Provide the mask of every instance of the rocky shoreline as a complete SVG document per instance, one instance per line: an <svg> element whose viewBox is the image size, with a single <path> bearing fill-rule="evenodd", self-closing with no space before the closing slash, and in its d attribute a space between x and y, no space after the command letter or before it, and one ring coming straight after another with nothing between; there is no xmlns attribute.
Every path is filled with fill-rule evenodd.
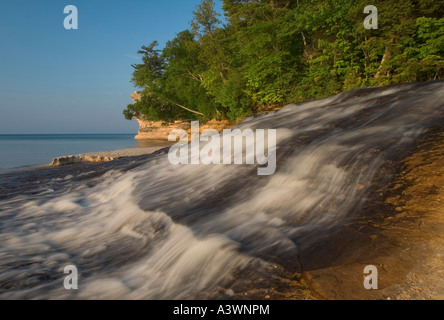
<svg viewBox="0 0 444 320"><path fill-rule="evenodd" d="M89 153L59 157L52 160L51 166L60 166L76 164L87 163L108 162L127 157L132 157L150 154L168 146L168 142L165 142L164 146L149 147L143 148L131 148L115 150Z"/></svg>
<svg viewBox="0 0 444 320"><path fill-rule="evenodd" d="M408 157L404 161L400 172L391 184L378 191L384 195L381 206L354 221L344 230L327 240L322 246L335 253L335 257L325 264L325 256L321 258L325 265L304 272L303 277L315 299L348 300L353 299L398 300L440 300L444 299L444 182L444 132L432 135ZM379 290L365 290L362 285L364 267L370 263L374 264L379 269ZM328 244L347 243L347 246L341 249L328 246Z"/></svg>

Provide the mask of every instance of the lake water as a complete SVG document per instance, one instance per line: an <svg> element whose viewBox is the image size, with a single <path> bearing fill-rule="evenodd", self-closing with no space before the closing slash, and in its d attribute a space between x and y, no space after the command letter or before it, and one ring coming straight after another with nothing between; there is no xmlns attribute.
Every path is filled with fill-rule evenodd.
<svg viewBox="0 0 444 320"><path fill-rule="evenodd" d="M135 134L85 134L81 135L77 134L63 135L0 135L0 171L22 167L47 164L51 163L53 158L69 155L100 151L104 151L127 148L139 146L139 142L134 139Z"/></svg>

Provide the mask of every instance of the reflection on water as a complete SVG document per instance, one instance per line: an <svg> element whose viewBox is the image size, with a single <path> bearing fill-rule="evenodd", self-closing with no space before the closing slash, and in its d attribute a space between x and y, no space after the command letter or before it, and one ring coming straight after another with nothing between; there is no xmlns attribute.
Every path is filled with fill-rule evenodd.
<svg viewBox="0 0 444 320"><path fill-rule="evenodd" d="M151 147L163 147L163 146L167 147L171 146L176 143L174 142L170 142L167 140L146 139L145 139L143 140L136 140L136 147L140 148Z"/></svg>

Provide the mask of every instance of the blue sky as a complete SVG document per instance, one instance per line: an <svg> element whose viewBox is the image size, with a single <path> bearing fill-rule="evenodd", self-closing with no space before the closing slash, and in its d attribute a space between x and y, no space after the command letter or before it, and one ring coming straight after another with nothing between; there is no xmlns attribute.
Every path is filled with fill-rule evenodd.
<svg viewBox="0 0 444 320"><path fill-rule="evenodd" d="M132 71L131 65L140 62L137 52L142 45L146 45L156 39L162 46L179 32L188 28L196 6L201 0L110 0L1 0L0 5L0 134L114 133L135 133L138 128L137 121L126 121L121 112L131 101L130 94L136 89L130 82ZM74 5L78 8L79 30L67 30L62 26L66 16L63 12L65 5Z"/></svg>

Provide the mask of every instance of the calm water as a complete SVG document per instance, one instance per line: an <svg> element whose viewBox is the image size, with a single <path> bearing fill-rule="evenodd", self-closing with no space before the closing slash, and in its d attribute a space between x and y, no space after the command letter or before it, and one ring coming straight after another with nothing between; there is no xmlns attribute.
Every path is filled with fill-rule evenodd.
<svg viewBox="0 0 444 320"><path fill-rule="evenodd" d="M128 148L137 146L138 144L134 139L135 134L92 134L88 135L0 135L0 171L26 166L49 164L56 157L92 152Z"/></svg>

